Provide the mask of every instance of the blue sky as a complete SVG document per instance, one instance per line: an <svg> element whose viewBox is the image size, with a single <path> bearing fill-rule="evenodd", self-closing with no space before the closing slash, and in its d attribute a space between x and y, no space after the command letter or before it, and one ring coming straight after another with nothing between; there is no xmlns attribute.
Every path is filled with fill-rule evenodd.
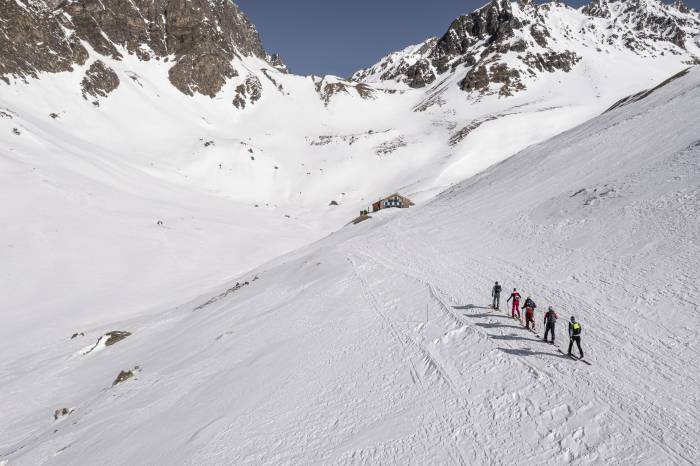
<svg viewBox="0 0 700 466"><path fill-rule="evenodd" d="M298 74L332 74L347 77L357 70L371 65L389 53L422 41L428 37L442 35L453 19L484 4L488 0L353 0L235 0L258 27L266 50L280 53L292 71ZM700 0L685 0L688 5L700 8ZM576 7L588 2L577 1L569 3Z"/></svg>

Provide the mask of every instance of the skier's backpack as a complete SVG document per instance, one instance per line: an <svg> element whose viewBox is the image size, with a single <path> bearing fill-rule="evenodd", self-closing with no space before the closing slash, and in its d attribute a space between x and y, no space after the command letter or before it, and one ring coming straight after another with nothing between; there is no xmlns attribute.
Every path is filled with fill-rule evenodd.
<svg viewBox="0 0 700 466"><path fill-rule="evenodd" d="M579 336L581 333L581 324L577 322L573 322L569 324L571 325L570 326L572 333L573 336Z"/></svg>
<svg viewBox="0 0 700 466"><path fill-rule="evenodd" d="M533 300L529 298L528 298L525 303L525 307L529 307L533 309L534 309L537 307Z"/></svg>
<svg viewBox="0 0 700 466"><path fill-rule="evenodd" d="M502 290L502 287L499 285L495 285L494 290L495 294L500 294Z"/></svg>

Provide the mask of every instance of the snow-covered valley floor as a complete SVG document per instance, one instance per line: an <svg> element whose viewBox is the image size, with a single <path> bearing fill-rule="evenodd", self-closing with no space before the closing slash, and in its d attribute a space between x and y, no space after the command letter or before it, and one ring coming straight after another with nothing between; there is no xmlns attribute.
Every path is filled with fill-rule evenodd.
<svg viewBox="0 0 700 466"><path fill-rule="evenodd" d="M700 71L695 69L638 102L628 104L550 140L534 146L447 191L428 204L406 211L387 211L269 263L198 298L159 313L106 322L73 339L40 341L0 364L0 464L698 464L700 460L700 385L697 373L700 357L697 341L700 252ZM535 322L542 331L542 310L551 304L559 313L556 347L566 350L566 320L574 314L584 326L583 346L589 365L569 359L501 311L489 310L490 289L495 279L532 297L539 305ZM88 351L106 332L131 331L126 339ZM112 386L121 370L134 376Z"/></svg>

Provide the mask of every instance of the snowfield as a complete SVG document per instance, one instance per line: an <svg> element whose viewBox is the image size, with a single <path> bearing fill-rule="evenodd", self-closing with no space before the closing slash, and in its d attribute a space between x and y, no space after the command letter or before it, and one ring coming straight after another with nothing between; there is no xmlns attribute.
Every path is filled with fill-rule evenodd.
<svg viewBox="0 0 700 466"><path fill-rule="evenodd" d="M303 77L283 74L257 58L245 58L235 66L261 78L262 99L240 111L232 106L231 97L244 75L230 81L216 98L183 95L168 82L168 64L154 61L143 62L125 52L122 61L99 57L120 76L121 86L96 106L81 97L80 80L90 61L72 73L46 74L37 79L0 87L0 202L6 206L0 218L0 293L4 298L1 337L13 354L21 354L23 341L55 340L113 319L163 311L249 269L337 230L378 198L399 191L420 202L514 154L593 117L620 98L653 86L684 67L681 56L647 58L623 51L602 55L580 47L587 60L569 73L548 73L528 83L528 90L508 98L469 96L457 87L459 74L453 75L434 99L424 90L395 90L377 86L363 99L352 86L325 98L317 87L340 82L337 78Z"/></svg>
<svg viewBox="0 0 700 466"><path fill-rule="evenodd" d="M700 71L696 68L638 101L630 103L520 152L477 175L446 190L430 202L407 211L385 211L360 224L345 227L314 244L273 260L196 298L129 315L95 309L95 325L72 330L86 336L30 340L4 356L0 369L0 462L15 464L694 464L700 463L700 387L696 368L700 363L697 341L700 256ZM550 304L559 312L556 347L544 343L503 311L489 310L490 289L495 279L504 284L504 296L514 285L538 304L536 322L541 332L542 311ZM163 205L158 190L178 193L169 182L164 188L150 178L130 178L136 169L115 189L134 195L131 187L148 182L153 195L142 202L174 217L189 206L185 195ZM61 178L35 174L5 151L2 168L14 167L17 183L32 181L43 188L40 201L74 191L57 189ZM566 321L573 314L582 322L587 365L558 353L566 347ZM129 331L132 335L96 353L75 355L110 331ZM37 212L22 203L10 218L52 215L52 204ZM207 222L220 222L216 196L191 198L193 204L213 202ZM192 225L177 235L193 235L204 244L212 231ZM94 205L84 198L80 204L111 216L121 204ZM141 228L157 228L150 206ZM112 385L120 371L131 371L132 377ZM53 420L53 412L64 407L75 411ZM173 300L190 292L176 288ZM19 243L23 230L10 230Z"/></svg>

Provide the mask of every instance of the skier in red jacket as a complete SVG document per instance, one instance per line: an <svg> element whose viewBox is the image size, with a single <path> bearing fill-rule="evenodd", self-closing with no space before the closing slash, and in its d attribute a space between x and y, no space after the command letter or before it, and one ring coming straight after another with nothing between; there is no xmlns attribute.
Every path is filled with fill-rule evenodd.
<svg viewBox="0 0 700 466"><path fill-rule="evenodd" d="M517 315L518 319L521 319L520 307L519 307L521 296L518 291L514 288L512 293L508 299L507 302L511 301L512 300L513 301L512 306L512 317L515 318L517 312Z"/></svg>

